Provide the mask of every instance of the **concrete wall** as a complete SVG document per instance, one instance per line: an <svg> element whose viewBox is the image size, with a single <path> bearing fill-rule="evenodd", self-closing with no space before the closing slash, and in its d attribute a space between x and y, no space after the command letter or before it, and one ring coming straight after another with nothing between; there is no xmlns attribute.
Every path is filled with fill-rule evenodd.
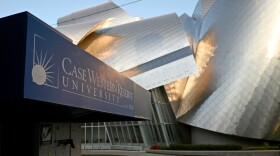
<svg viewBox="0 0 280 156"><path fill-rule="evenodd" d="M49 142L43 142L40 139L39 156L81 156L81 143L82 133L81 124L79 123L40 123L41 130L44 125L46 125L50 124L52 127L51 137L51 141ZM71 147L71 145L67 143L66 139L72 139L74 144L75 148Z"/></svg>
<svg viewBox="0 0 280 156"><path fill-rule="evenodd" d="M148 150L145 152L150 153L152 153L160 155L182 155L187 156L185 155L194 156L280 156L280 154L279 150L261 151L224 151L194 151L172 150Z"/></svg>
<svg viewBox="0 0 280 156"><path fill-rule="evenodd" d="M262 145L265 141L263 140L253 139L235 136L229 135L224 134L211 131L198 128L194 127L191 127L191 140L192 144L239 144L245 146L251 146Z"/></svg>

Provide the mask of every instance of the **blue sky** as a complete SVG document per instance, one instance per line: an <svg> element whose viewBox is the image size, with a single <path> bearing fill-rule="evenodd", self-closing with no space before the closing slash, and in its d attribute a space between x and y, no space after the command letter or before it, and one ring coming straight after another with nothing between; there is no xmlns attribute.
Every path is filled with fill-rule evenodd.
<svg viewBox="0 0 280 156"><path fill-rule="evenodd" d="M102 3L107 2L107 0L0 0L0 18L3 17L24 11L28 11L50 25L55 26L57 19L60 17L75 11L90 7ZM137 0L113 0L113 2L120 6L134 1L136 2L122 7L126 12L132 16L138 17L142 17L145 19L153 17L170 13L176 12L179 17L183 13L187 13L188 15L192 15L192 13L198 0Z"/></svg>

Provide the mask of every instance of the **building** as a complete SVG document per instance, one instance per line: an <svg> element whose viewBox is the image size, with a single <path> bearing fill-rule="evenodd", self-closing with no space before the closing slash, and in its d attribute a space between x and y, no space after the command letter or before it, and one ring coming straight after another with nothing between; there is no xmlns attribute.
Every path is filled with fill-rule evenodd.
<svg viewBox="0 0 280 156"><path fill-rule="evenodd" d="M135 120L135 121L151 119L151 97L150 92L141 87L106 64L74 45L64 35L31 14L27 12L23 12L0 19L0 33L2 37L0 43L2 52L1 57L2 77L1 75L2 88L0 112L0 155L17 155L44 156L48 155L63 156L68 155L77 156L81 156L81 144L82 130L79 123L93 121L120 121Z"/></svg>
<svg viewBox="0 0 280 156"><path fill-rule="evenodd" d="M193 144L208 143L229 143L256 144L265 141L280 141L280 82L279 42L280 30L280 20L279 16L280 2L272 0L268 0L263 2L247 0L199 0L195 10L191 17L185 14L179 17L175 14L170 14L143 20L136 20L112 2L105 3L85 10L81 10L65 16L59 19L57 29L73 40L73 42L86 51L108 64L152 93L154 118L152 122L93 123L83 125L85 132L85 148L95 148L94 146L88 147L86 143L100 143L100 137L103 143L111 145L119 145L123 144L140 145L144 143L146 147L151 144L162 143L167 144L181 142L176 136L184 134L189 138L183 140ZM187 130L168 128L169 122L172 127L177 127L177 122L189 125ZM163 140L156 140L157 136L162 136ZM148 141L151 135L154 141ZM133 128L125 130L127 126ZM139 131L142 137L138 137ZM128 137L123 134L129 133Z"/></svg>
<svg viewBox="0 0 280 156"><path fill-rule="evenodd" d="M229 135L262 140L275 140L280 141L280 101L279 80L279 47L280 23L279 12L280 2L271 0L262 2L256 1L244 0L226 1L220 0L206 1L202 0L198 2L192 18L186 16L184 22L184 27L194 50L194 55L200 72L189 77L182 100L176 112L176 117L178 121L189 125L210 131Z"/></svg>

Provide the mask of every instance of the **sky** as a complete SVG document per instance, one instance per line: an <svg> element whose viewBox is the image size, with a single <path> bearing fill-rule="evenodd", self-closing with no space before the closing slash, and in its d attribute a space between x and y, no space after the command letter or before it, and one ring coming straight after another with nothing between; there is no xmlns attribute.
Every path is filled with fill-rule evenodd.
<svg viewBox="0 0 280 156"><path fill-rule="evenodd" d="M56 23L58 18L65 15L76 11L94 6L109 1L107 0L0 0L0 18L21 12L27 11L36 16L51 26L56 27ZM186 13L191 16L198 0L111 0L116 4L126 11L130 15L136 17L141 17L145 19L162 15L170 13L177 13L178 17L184 13Z"/></svg>

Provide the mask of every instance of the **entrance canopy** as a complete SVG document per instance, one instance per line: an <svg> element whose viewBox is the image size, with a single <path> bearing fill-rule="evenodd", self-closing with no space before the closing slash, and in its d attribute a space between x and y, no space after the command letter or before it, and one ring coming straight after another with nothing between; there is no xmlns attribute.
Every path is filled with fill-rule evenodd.
<svg viewBox="0 0 280 156"><path fill-rule="evenodd" d="M151 119L151 97L150 92L144 89L119 73L109 66L71 43L66 37L28 12L18 14L0 19L1 45L1 79L2 87L1 102L0 111L2 120L5 120L4 113L7 112L24 117L28 115L33 117L29 120L48 121L109 121L132 120L140 120Z"/></svg>

